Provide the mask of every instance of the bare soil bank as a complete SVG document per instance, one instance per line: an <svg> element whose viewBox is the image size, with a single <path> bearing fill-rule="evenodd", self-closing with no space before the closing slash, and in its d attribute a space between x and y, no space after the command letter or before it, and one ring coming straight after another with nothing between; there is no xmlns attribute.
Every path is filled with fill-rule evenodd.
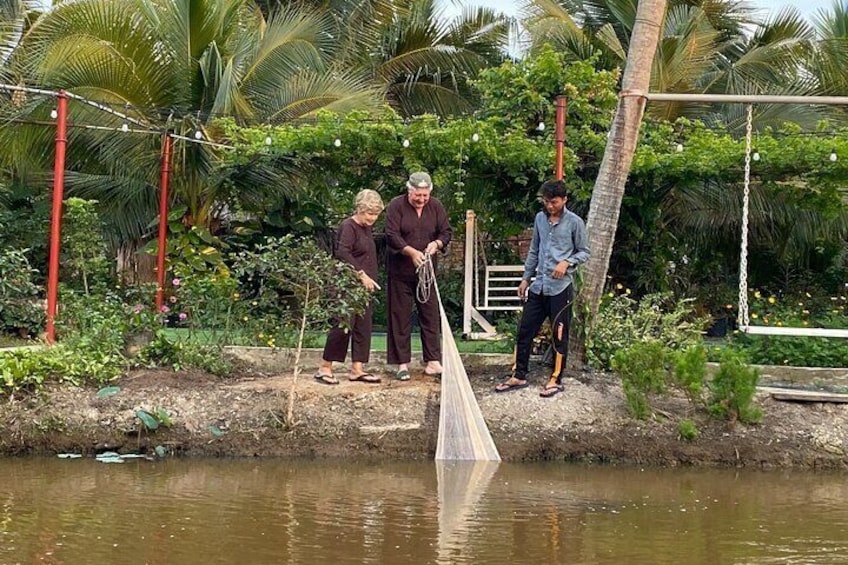
<svg viewBox="0 0 848 565"><path fill-rule="evenodd" d="M283 422L292 379L290 358L278 352L240 350L236 352L254 365L226 379L198 373L138 370L119 380L120 393L100 399L95 389L52 385L40 396L14 399L0 404L0 454L93 453L106 450L148 452L161 445L172 454L199 456L319 457L393 459L432 459L437 439L440 390L438 381L415 370L411 382L397 382L384 375L380 385L348 382L342 372L340 386L322 385L311 378L318 352L310 352L296 386L295 415L298 424L289 429ZM476 355L463 358L480 406L503 459L515 461L546 459L667 466L688 465L772 467L848 468L848 404L777 401L765 390L756 398L765 413L761 424L750 426L716 421L693 411L683 397L671 397L655 403L658 413L652 420L636 421L627 414L619 380L606 374L586 374L567 379L565 392L547 400L538 395L546 370L536 366L530 388L495 394L491 387L503 377L509 359L495 355ZM846 383L848 370L786 372L773 368L763 368L763 383ZM148 431L136 416L137 409L152 410L163 408L171 415L172 427ZM696 422L700 433L692 442L678 438L678 422L685 417ZM378 358L371 368L383 368Z"/></svg>

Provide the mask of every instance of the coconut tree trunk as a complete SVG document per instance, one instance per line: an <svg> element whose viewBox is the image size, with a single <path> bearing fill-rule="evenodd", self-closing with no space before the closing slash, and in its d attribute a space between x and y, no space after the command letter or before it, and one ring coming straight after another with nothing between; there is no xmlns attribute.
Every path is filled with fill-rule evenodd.
<svg viewBox="0 0 848 565"><path fill-rule="evenodd" d="M579 370L585 361L585 338L591 334L592 325L603 293L625 186L637 144L640 124L645 108L646 101L643 95L648 92L653 61L666 8L666 0L639 0L636 19L629 46L619 102L591 199L587 227L592 257L583 270L583 286L578 298L576 313L584 332L572 332L570 341L569 370Z"/></svg>

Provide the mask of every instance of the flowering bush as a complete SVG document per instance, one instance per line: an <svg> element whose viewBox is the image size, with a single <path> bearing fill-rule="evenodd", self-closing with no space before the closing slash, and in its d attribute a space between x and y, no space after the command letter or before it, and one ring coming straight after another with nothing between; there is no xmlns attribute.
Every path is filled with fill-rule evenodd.
<svg viewBox="0 0 848 565"><path fill-rule="evenodd" d="M609 369L614 355L619 351L627 348L635 343L651 340L659 341L672 350L683 349L702 341L702 333L709 321L709 317L698 316L694 313L691 299L675 300L670 293L648 294L638 301L632 298L628 290L622 287L617 289L620 293L610 292L603 300L591 334L587 340L587 354L591 365L598 369Z"/></svg>
<svg viewBox="0 0 848 565"><path fill-rule="evenodd" d="M845 313L848 308L848 285L835 296L819 297L806 293L789 297L753 289L749 294L749 316L751 325L777 327L809 328L816 327L839 329L848 328L848 318ZM848 366L848 340L839 338L788 336L751 335L735 332L728 346L735 350L744 350L751 362L758 364L801 366L842 367Z"/></svg>

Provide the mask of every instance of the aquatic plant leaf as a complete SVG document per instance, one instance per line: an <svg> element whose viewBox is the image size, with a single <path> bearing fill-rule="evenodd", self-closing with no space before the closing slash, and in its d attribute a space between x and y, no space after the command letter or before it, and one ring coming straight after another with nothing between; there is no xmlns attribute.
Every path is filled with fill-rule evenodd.
<svg viewBox="0 0 848 565"><path fill-rule="evenodd" d="M161 445L157 445L154 450L157 456L161 458L164 458L167 454L167 452L165 448Z"/></svg>
<svg viewBox="0 0 848 565"><path fill-rule="evenodd" d="M118 386L108 386L98 390L96 394L97 398L106 398L114 395L120 392L121 388Z"/></svg>
<svg viewBox="0 0 848 565"><path fill-rule="evenodd" d="M145 410L140 409L136 411L136 416L140 419L147 429L151 430L155 430L159 428L159 423L157 419L150 413Z"/></svg>
<svg viewBox="0 0 848 565"><path fill-rule="evenodd" d="M213 424L209 426L209 430L214 437L219 437L223 436L224 432L217 426Z"/></svg>

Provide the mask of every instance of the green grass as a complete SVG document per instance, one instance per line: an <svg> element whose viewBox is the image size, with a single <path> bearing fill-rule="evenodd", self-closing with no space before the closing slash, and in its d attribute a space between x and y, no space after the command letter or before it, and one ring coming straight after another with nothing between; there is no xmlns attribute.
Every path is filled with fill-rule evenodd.
<svg viewBox="0 0 848 565"><path fill-rule="evenodd" d="M455 335L454 337L458 350L462 353L513 353L513 344L511 340L488 341L466 341ZM225 335L221 332L215 332L208 330L194 330L170 328L165 330L169 338L175 340L205 344L220 342ZM231 331L223 341L228 344L235 345L263 345L245 334ZM305 341L305 346L311 348L323 348L326 340L326 334L322 332L308 332ZM371 349L375 351L386 351L386 335L382 333L376 333L372 335ZM419 334L412 334L412 350L417 352L421 350Z"/></svg>

